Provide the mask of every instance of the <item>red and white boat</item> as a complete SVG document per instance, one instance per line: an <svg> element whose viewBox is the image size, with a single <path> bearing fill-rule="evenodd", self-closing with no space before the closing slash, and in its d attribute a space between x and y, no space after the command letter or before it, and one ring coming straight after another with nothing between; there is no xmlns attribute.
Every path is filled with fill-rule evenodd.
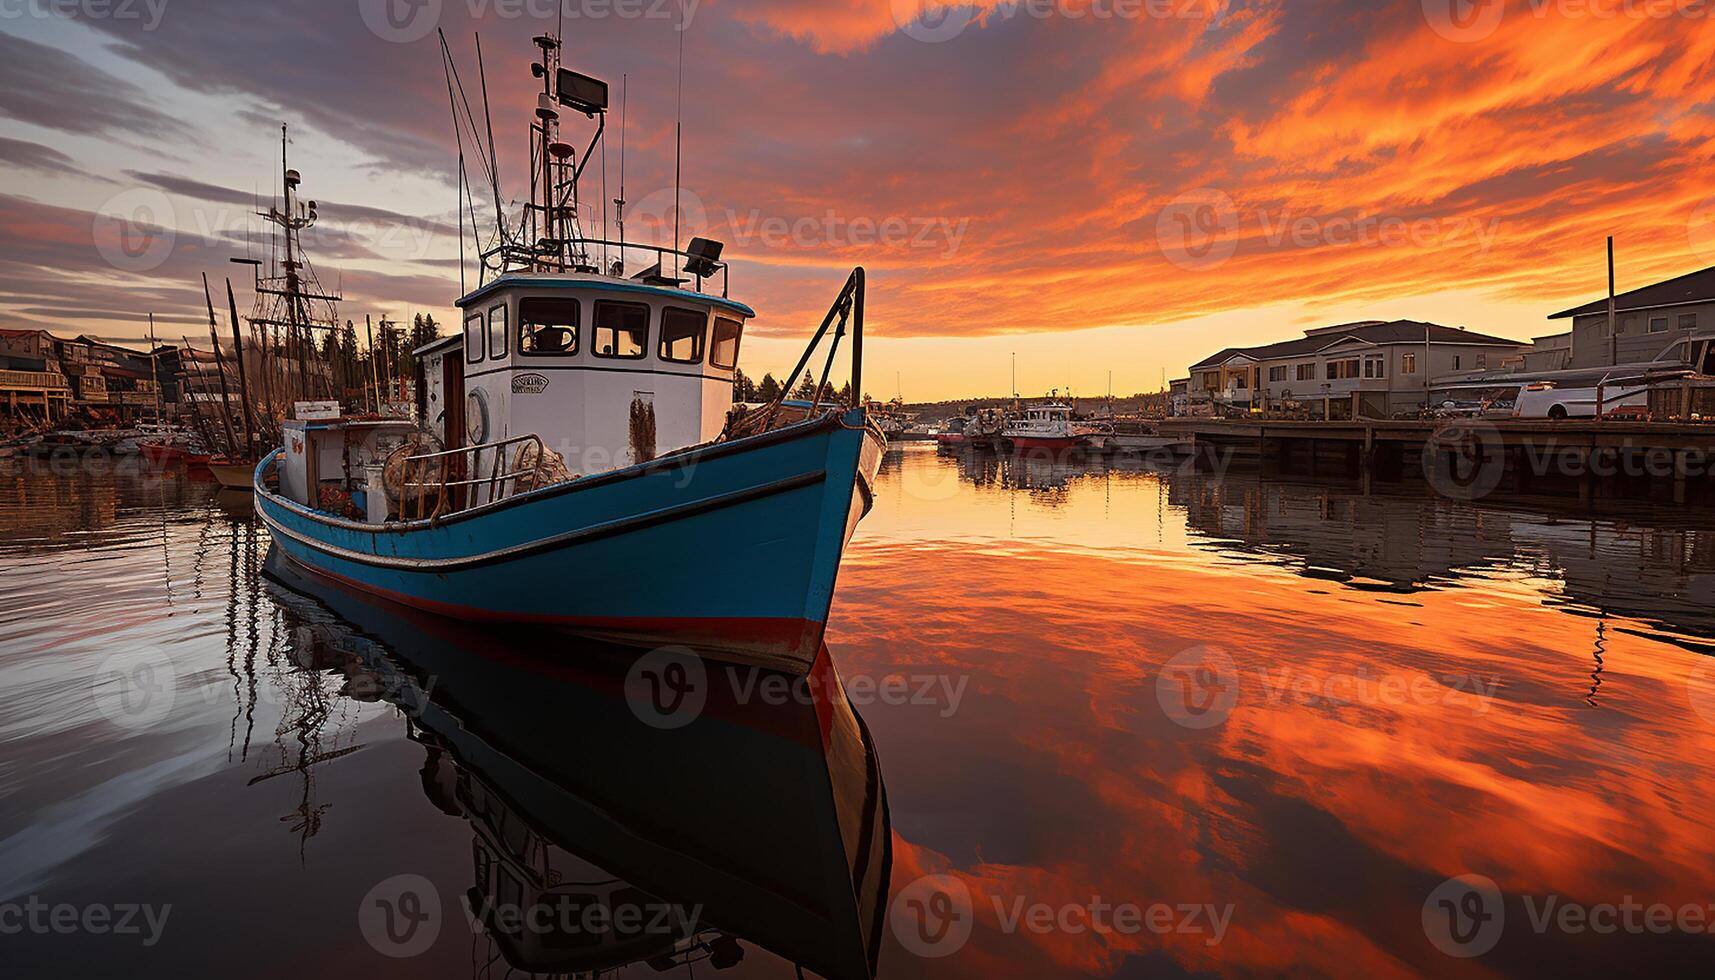
<svg viewBox="0 0 1715 980"><path fill-rule="evenodd" d="M956 417L946 421L935 435L936 442L941 445L957 446L962 445L966 442L964 430L968 420L964 417Z"/></svg>
<svg viewBox="0 0 1715 980"><path fill-rule="evenodd" d="M1054 402L1026 408L1021 416L1011 420L1001 434L1010 442L1015 453L1035 450L1064 451L1078 447L1083 435L1077 431L1073 423L1071 406L1061 403Z"/></svg>

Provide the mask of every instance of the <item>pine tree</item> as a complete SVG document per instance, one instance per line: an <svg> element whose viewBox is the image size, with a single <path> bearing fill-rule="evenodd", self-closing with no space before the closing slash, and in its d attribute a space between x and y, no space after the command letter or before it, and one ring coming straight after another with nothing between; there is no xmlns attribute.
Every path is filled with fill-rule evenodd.
<svg viewBox="0 0 1715 980"><path fill-rule="evenodd" d="M765 373L756 390L757 401L772 402L781 395L781 385L770 373Z"/></svg>
<svg viewBox="0 0 1715 980"><path fill-rule="evenodd" d="M347 319L340 333L340 377L345 400L352 402L355 398L355 392L362 387L359 381L357 345L356 335L353 321Z"/></svg>
<svg viewBox="0 0 1715 980"><path fill-rule="evenodd" d="M735 403L752 402L757 400L757 391L755 383L740 369L736 369L733 390L733 399Z"/></svg>

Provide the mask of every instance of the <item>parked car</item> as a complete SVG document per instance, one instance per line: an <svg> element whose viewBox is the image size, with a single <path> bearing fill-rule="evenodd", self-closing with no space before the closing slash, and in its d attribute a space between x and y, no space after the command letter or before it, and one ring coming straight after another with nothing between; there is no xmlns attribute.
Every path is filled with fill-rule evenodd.
<svg viewBox="0 0 1715 980"><path fill-rule="evenodd" d="M1553 380L1529 384L1519 393L1513 414L1516 419L1539 419L1596 418L1599 393L1598 386L1563 387ZM1623 408L1648 408L1648 388L1644 386L1608 385L1599 389L1604 416Z"/></svg>

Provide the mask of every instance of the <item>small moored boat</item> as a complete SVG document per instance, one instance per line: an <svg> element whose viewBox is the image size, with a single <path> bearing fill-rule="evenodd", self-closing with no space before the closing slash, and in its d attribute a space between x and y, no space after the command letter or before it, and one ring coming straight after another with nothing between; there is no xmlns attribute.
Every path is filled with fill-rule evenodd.
<svg viewBox="0 0 1715 980"><path fill-rule="evenodd" d="M1015 452L1026 452L1042 450L1058 452L1076 448L1084 436L1074 428L1071 406L1058 402L1027 407L1021 416L1009 422L1002 435L1010 442Z"/></svg>

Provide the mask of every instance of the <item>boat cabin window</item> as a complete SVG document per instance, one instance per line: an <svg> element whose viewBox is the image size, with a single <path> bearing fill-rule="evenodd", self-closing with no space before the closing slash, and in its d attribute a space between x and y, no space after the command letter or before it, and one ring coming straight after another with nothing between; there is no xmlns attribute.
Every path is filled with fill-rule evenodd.
<svg viewBox="0 0 1715 980"><path fill-rule="evenodd" d="M567 298L527 298L520 301L520 353L527 355L572 355L577 353L579 348L580 304L578 300Z"/></svg>
<svg viewBox="0 0 1715 980"><path fill-rule="evenodd" d="M480 314L472 314L465 320L465 353L467 362L476 363L484 360L483 333L484 317Z"/></svg>
<svg viewBox="0 0 1715 980"><path fill-rule="evenodd" d="M691 364L701 363L708 318L706 312L683 308L667 307L663 309L659 353L661 360Z"/></svg>
<svg viewBox="0 0 1715 980"><path fill-rule="evenodd" d="M494 359L506 356L508 331L507 306L504 302L490 308L488 312L488 338L489 356Z"/></svg>
<svg viewBox="0 0 1715 980"><path fill-rule="evenodd" d="M646 356L650 308L646 304L603 300L596 300L594 307L594 337L595 353L598 357L611 358L640 359Z"/></svg>
<svg viewBox="0 0 1715 980"><path fill-rule="evenodd" d="M739 320L716 316L709 361L715 367L731 370L737 366L739 349L743 326Z"/></svg>

